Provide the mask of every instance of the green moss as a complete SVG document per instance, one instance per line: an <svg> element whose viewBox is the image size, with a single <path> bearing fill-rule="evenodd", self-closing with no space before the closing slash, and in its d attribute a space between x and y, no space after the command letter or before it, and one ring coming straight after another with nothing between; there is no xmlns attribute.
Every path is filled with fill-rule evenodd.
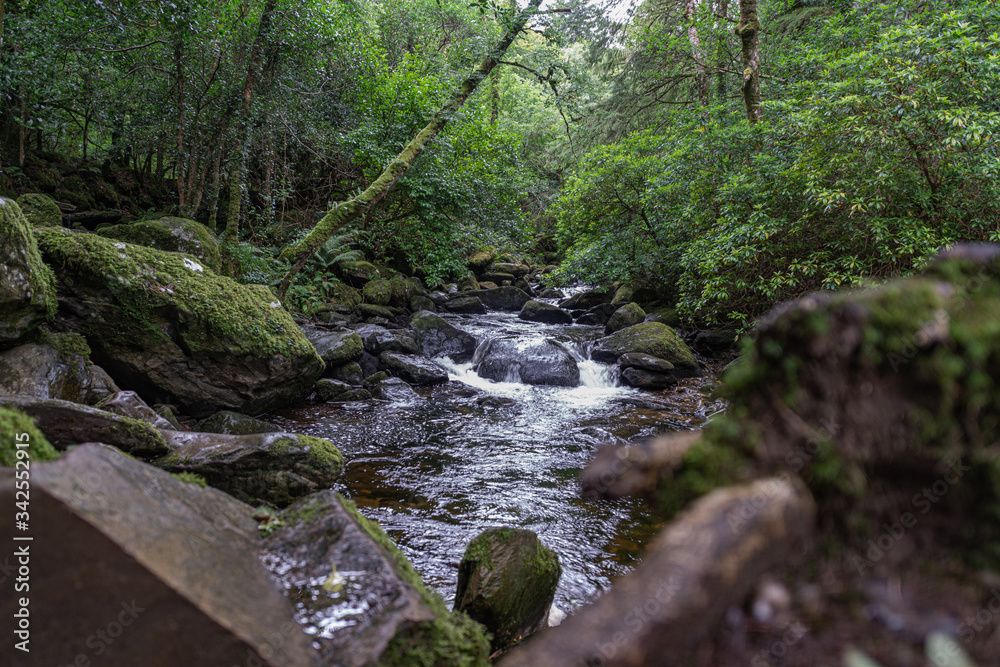
<svg viewBox="0 0 1000 667"><path fill-rule="evenodd" d="M43 262L30 225L23 215L17 203L10 199L0 198L0 341L16 340L44 320L53 316L57 308L55 280L51 269Z"/></svg>
<svg viewBox="0 0 1000 667"><path fill-rule="evenodd" d="M390 304L392 300L392 290L390 281L383 279L376 279L368 282L363 289L363 294L366 302L380 306L386 306Z"/></svg>
<svg viewBox="0 0 1000 667"><path fill-rule="evenodd" d="M59 454L37 427L34 419L17 410L0 407L0 465L13 468L18 460L27 460L31 464L58 459ZM17 451L27 451L27 458L19 458ZM18 448L17 443L29 443L27 448Z"/></svg>
<svg viewBox="0 0 1000 667"><path fill-rule="evenodd" d="M443 665L462 667L474 667L486 665L489 652L489 641L483 627L464 614L456 612L449 612L440 596L425 587L419 575L406 558L378 525L360 514L352 501L340 498L344 505L354 516L358 523L393 560L398 574L415 588L423 601L435 612L435 622L418 624L408 636L396 636L385 650L379 663L379 667L436 667Z"/></svg>
<svg viewBox="0 0 1000 667"><path fill-rule="evenodd" d="M173 477L183 482L195 485L203 488L207 488L207 482L204 477L194 473L188 472L181 472L179 473L171 473Z"/></svg>
<svg viewBox="0 0 1000 667"><path fill-rule="evenodd" d="M641 352L670 361L676 365L686 365L697 369L698 365L692 352L671 327L658 322L644 322L620 330L601 340L594 352L607 349L616 359L618 354L626 352Z"/></svg>
<svg viewBox="0 0 1000 667"><path fill-rule="evenodd" d="M218 270L220 263L220 249L215 237L207 227L193 220L169 216L165 216L154 220L142 221L99 229L97 233L103 237L121 240L132 244L145 246L171 252L180 252L190 254L214 270Z"/></svg>
<svg viewBox="0 0 1000 667"><path fill-rule="evenodd" d="M326 293L327 297L331 303L338 303L343 304L353 309L362 303L362 298L361 294L358 290L343 283L336 282L330 284L327 288Z"/></svg>
<svg viewBox="0 0 1000 667"><path fill-rule="evenodd" d="M100 435L106 434L113 442L118 442L124 439L129 442L140 444L145 449L165 449L167 445L162 433L150 424L140 420L125 416L115 415L115 423L107 426L96 432Z"/></svg>
<svg viewBox="0 0 1000 667"><path fill-rule="evenodd" d="M343 469L343 456L337 447L327 440L312 436L297 434L293 437L280 438L273 443L271 449L273 453L280 456L292 449L308 449L308 453L312 463L317 468L323 468L331 470L336 470L338 475Z"/></svg>
<svg viewBox="0 0 1000 667"><path fill-rule="evenodd" d="M75 234L59 229L45 228L34 233L46 258L62 267L62 273L72 280L76 290L111 291L117 312L105 318L92 318L85 323L87 340L111 347L115 345L151 349L180 340L189 356L214 355L222 344L227 354L245 354L257 357L280 355L288 357L319 357L296 324L267 288L254 285L242 285L214 273L187 256L117 242L91 234ZM173 306L178 312L176 333L171 338L171 332L161 324L161 311Z"/></svg>
<svg viewBox="0 0 1000 667"><path fill-rule="evenodd" d="M46 195L37 193L26 193L17 198L17 202L23 214L31 225L45 227L61 227L63 222L62 212L53 199Z"/></svg>
<svg viewBox="0 0 1000 667"><path fill-rule="evenodd" d="M38 342L42 344L48 345L65 355L79 355L88 360L90 359L91 349L83 335L72 332L54 332L43 329L38 338Z"/></svg>

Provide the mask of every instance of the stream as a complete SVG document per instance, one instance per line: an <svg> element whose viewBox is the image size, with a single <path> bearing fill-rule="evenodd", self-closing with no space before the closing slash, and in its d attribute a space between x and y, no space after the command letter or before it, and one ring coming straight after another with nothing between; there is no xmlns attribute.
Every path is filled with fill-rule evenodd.
<svg viewBox="0 0 1000 667"><path fill-rule="evenodd" d="M618 385L616 368L588 360L591 342L603 335L603 327L570 325L558 326L522 321L513 313L496 312L485 315L442 315L483 342L493 337L513 337L524 342L546 338L561 342L576 356L581 372L581 386L570 388L526 385L516 381L494 382L478 377L471 365L439 359L450 371L448 384L416 389L420 397L406 404L376 401L306 405L275 412L268 418L284 429L330 439L342 450L347 464L336 490L355 501L363 514L377 521L434 589L451 605L455 594L458 566L468 542L489 526L506 526L532 529L558 556L563 571L554 603L568 613L593 600L613 579L630 571L660 526L637 500L580 500L577 475L602 443L627 441L672 431L698 428L723 405L708 398L710 380L686 380L672 389L652 393Z"/></svg>

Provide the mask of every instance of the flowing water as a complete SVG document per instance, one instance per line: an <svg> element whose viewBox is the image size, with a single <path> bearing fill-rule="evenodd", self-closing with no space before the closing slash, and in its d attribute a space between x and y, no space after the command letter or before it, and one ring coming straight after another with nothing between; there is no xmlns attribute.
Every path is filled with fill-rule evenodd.
<svg viewBox="0 0 1000 667"><path fill-rule="evenodd" d="M577 609L608 587L611 579L629 571L659 527L638 500L598 501L580 499L577 475L602 443L627 441L660 433L699 427L722 406L710 400L702 381L685 381L679 387L660 392L644 392L618 385L616 369L587 359L592 341L604 334L601 327L555 326L521 321L512 313L484 315L445 317L483 342L499 335L528 341L548 338L561 342L578 358L582 385L572 388L529 386L515 381L491 382L476 375L471 364L455 364L443 359L452 379L448 384L418 390L420 398L407 404L378 401L302 406L271 415L270 419L286 429L327 438L339 446L347 463L337 490L352 499L393 538L429 584L451 603L456 585L458 564L468 542L488 526L531 528L558 555L563 571L555 603L567 612Z"/></svg>

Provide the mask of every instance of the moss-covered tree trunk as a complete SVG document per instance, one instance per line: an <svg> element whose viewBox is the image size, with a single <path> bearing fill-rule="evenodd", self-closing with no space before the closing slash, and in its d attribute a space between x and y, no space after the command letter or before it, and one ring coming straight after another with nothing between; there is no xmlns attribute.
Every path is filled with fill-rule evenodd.
<svg viewBox="0 0 1000 667"><path fill-rule="evenodd" d="M336 204L316 225L307 236L282 251L280 258L291 262L291 266L281 281L278 291L279 298L283 298L295 276L310 258L328 239L345 225L365 213L373 203L379 201L396 181L409 169L430 143L443 129L480 83L488 77L530 19L537 13L542 0L530 0L528 6L520 12L504 32L495 46L482 62L457 88L452 99L442 107L368 188L354 198Z"/></svg>
<svg viewBox="0 0 1000 667"><path fill-rule="evenodd" d="M695 19L695 14L702 0L685 0L685 19L688 38L695 64L695 91L699 104L703 106L708 105L708 73L705 49L702 45Z"/></svg>
<svg viewBox="0 0 1000 667"><path fill-rule="evenodd" d="M717 86L717 96L720 104L724 102L727 96L726 75L725 70L728 64L729 59L728 52L726 48L726 30L717 30L718 38L716 48ZM716 16L723 21L728 18L729 6L729 0L720 0L716 6Z"/></svg>
<svg viewBox="0 0 1000 667"><path fill-rule="evenodd" d="M759 45L758 41L759 27L757 8L758 0L740 0L740 19L734 32L740 37L742 44L743 77L742 90L747 117L751 124L760 120L761 114L760 80L759 69Z"/></svg>

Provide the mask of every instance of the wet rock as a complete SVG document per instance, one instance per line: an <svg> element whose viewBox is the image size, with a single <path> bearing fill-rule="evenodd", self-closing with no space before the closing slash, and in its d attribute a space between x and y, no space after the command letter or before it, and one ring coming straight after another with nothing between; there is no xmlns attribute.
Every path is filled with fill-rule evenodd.
<svg viewBox="0 0 1000 667"><path fill-rule="evenodd" d="M629 285L625 284L618 288L610 302L615 305L623 305L633 301L634 289Z"/></svg>
<svg viewBox="0 0 1000 667"><path fill-rule="evenodd" d="M149 457L165 454L168 450L167 443L159 431L148 423L92 407L55 399L45 399L23 396L0 396L0 405L18 410L33 418L49 442L58 449L64 449L72 445L90 442L99 442L111 445L136 456Z"/></svg>
<svg viewBox="0 0 1000 667"><path fill-rule="evenodd" d="M295 618L318 645L322 665L341 667L485 664L489 648L480 627L461 614L449 614L437 594L427 590L408 562L377 525L358 514L354 506L332 491L323 491L303 499L277 515L274 530L262 541L261 558L285 591L295 608Z"/></svg>
<svg viewBox="0 0 1000 667"><path fill-rule="evenodd" d="M307 333L307 337L325 363L328 369L340 365L357 360L364 350L362 338L354 331L338 332L329 332L315 331Z"/></svg>
<svg viewBox="0 0 1000 667"><path fill-rule="evenodd" d="M54 462L31 465L31 664L46 665L84 664L74 656L94 656L97 648L103 664L151 666L252 664L275 667L314 667L316 658L309 639L294 622L290 606L256 557L255 526L251 508L216 490L185 483L156 468L128 458L111 448L90 444L75 449ZM15 488L13 470L0 470L0 498L13 507ZM0 595L0 611L6 619L15 616L16 595ZM0 534L13 533L13 512L0 518ZM99 629L114 641L102 641L93 634Z"/></svg>
<svg viewBox="0 0 1000 667"><path fill-rule="evenodd" d="M209 433L239 435L280 432L281 428L272 423L243 414L231 411L220 411L197 423L195 431Z"/></svg>
<svg viewBox="0 0 1000 667"><path fill-rule="evenodd" d="M370 353L364 352L357 362L360 367L361 366L363 378L367 378L377 372L378 368L378 358Z"/></svg>
<svg viewBox="0 0 1000 667"><path fill-rule="evenodd" d="M423 399L412 388L411 386L399 378L395 377L390 377L381 380L373 385L371 392L375 398L401 403L412 403Z"/></svg>
<svg viewBox="0 0 1000 667"><path fill-rule="evenodd" d="M547 303L532 300L525 303L520 312L518 317L525 320L553 324L570 324L573 320L572 316L569 312L558 307Z"/></svg>
<svg viewBox="0 0 1000 667"><path fill-rule="evenodd" d="M645 322L621 330L597 341L592 350L591 356L594 360L605 363L614 363L622 355L628 353L643 353L669 361L675 366L674 376L678 378L697 376L701 374L700 368L691 351L670 327L659 323Z"/></svg>
<svg viewBox="0 0 1000 667"><path fill-rule="evenodd" d="M362 317L367 318L368 321L388 321L394 319L395 315L389 308L373 304L365 303L357 307Z"/></svg>
<svg viewBox="0 0 1000 667"><path fill-rule="evenodd" d="M14 200L0 197L0 346L4 346L15 342L56 312L56 293L52 271L42 261L31 226Z"/></svg>
<svg viewBox="0 0 1000 667"><path fill-rule="evenodd" d="M345 282L352 287L359 289L363 288L369 281L383 277L379 268L369 262L361 261L349 261L338 264L338 269Z"/></svg>
<svg viewBox="0 0 1000 667"><path fill-rule="evenodd" d="M514 339L491 339L477 353L475 361L477 374L484 378L496 381L522 382L526 384L575 387L579 385L580 375L577 363L571 354L560 344L549 340L524 343Z"/></svg>
<svg viewBox="0 0 1000 667"><path fill-rule="evenodd" d="M460 563L454 610L465 612L473 619L482 623L493 636L492 649L497 650L509 646L544 627L561 573L561 569L556 554L542 545L534 531L508 528L491 528L483 532L470 542Z"/></svg>
<svg viewBox="0 0 1000 667"><path fill-rule="evenodd" d="M20 196L16 200L24 216L30 224L36 227L63 227L63 214L55 201L45 194L35 193L27 193Z"/></svg>
<svg viewBox="0 0 1000 667"><path fill-rule="evenodd" d="M406 354L417 354L418 346L411 334L404 330L392 330L372 325L367 325L358 329L358 333L363 338L365 351L377 358L382 352L398 352Z"/></svg>
<svg viewBox="0 0 1000 667"><path fill-rule="evenodd" d="M716 359L725 359L735 354L738 349L739 333L733 329L720 329L722 330L704 331L696 333L691 345L700 353L708 357Z"/></svg>
<svg viewBox="0 0 1000 667"><path fill-rule="evenodd" d="M356 386L361 384L365 375L364 367L358 362L350 362L329 368L324 374L327 378L350 384Z"/></svg>
<svg viewBox="0 0 1000 667"><path fill-rule="evenodd" d="M166 397L192 415L199 416L226 409L255 414L305 398L325 364L285 310L266 287L241 284L215 274L190 257L53 228L40 228L34 232L44 255L59 269L59 320L86 337L95 361L120 383L147 398L162 400Z"/></svg>
<svg viewBox="0 0 1000 667"><path fill-rule="evenodd" d="M459 291L467 292L470 291L475 291L480 289L479 283L474 276L469 275L462 279L458 283L458 287Z"/></svg>
<svg viewBox="0 0 1000 667"><path fill-rule="evenodd" d="M180 418L174 407L167 404L156 404L151 407L156 413L170 424L170 429L179 431L187 429L180 423Z"/></svg>
<svg viewBox="0 0 1000 667"><path fill-rule="evenodd" d="M281 507L311 493L331 487L342 472L343 460L339 450L329 441L315 437L281 432L243 435L233 435L191 432L162 431L170 453L156 460L154 464L171 472L189 472L202 476L210 485L248 503L262 502Z"/></svg>
<svg viewBox="0 0 1000 667"><path fill-rule="evenodd" d="M452 325L443 318L427 311L421 311L414 314L410 322L420 353L428 357L448 357L459 363L464 363L471 360L478 345L477 339L470 334Z"/></svg>
<svg viewBox="0 0 1000 667"><path fill-rule="evenodd" d="M390 352L384 352L379 357L379 368L387 371L392 375L400 378L409 384L419 386L444 383L448 381L448 373L446 369L436 362L419 356Z"/></svg>
<svg viewBox="0 0 1000 667"><path fill-rule="evenodd" d="M566 667L592 663L616 667L638 667L649 664L649 656L670 656L669 664L681 663L731 606L741 604L763 573L786 564L813 532L817 507L808 491L800 481L770 477L744 486L721 488L700 499L666 528L648 548L642 562L632 573L620 579L596 601L545 634L512 651L500 661L501 667L533 666ZM644 610L644 623L635 624L635 608Z"/></svg>
<svg viewBox="0 0 1000 667"><path fill-rule="evenodd" d="M589 309L602 304L610 303L614 295L614 289L609 287L598 287L577 294L558 304L563 308L567 310L580 309L580 308Z"/></svg>
<svg viewBox="0 0 1000 667"><path fill-rule="evenodd" d="M317 381L315 391L318 399L324 402L339 401L340 397L354 390L355 386L342 381L327 379L321 379Z"/></svg>
<svg viewBox="0 0 1000 667"><path fill-rule="evenodd" d="M386 306L390 305L392 298L391 288L389 280L379 278L371 280L365 284L362 292L366 302L381 306Z"/></svg>
<svg viewBox="0 0 1000 667"><path fill-rule="evenodd" d="M217 271L220 265L220 251L218 243L210 230L200 223L189 219L168 216L163 218L116 225L100 229L95 233L107 238L166 251L190 254L213 271Z"/></svg>
<svg viewBox="0 0 1000 667"><path fill-rule="evenodd" d="M119 391L99 403L97 407L103 410L148 423L158 429L172 429L170 423L160 416L139 397L134 391Z"/></svg>
<svg viewBox="0 0 1000 667"><path fill-rule="evenodd" d="M622 379L630 386L641 389L650 390L657 390L667 388L677 384L678 380L670 373L666 373L651 371L630 367L624 369L621 374Z"/></svg>
<svg viewBox="0 0 1000 667"><path fill-rule="evenodd" d="M415 312L424 311L428 311L432 312L436 310L437 307L433 300L425 296L415 296L410 301L410 310Z"/></svg>
<svg viewBox="0 0 1000 667"><path fill-rule="evenodd" d="M481 290L475 293L482 301L490 310L519 311L531 298L527 293L513 286L505 286L495 289L489 289Z"/></svg>
<svg viewBox="0 0 1000 667"><path fill-rule="evenodd" d="M630 368L635 368L652 372L667 373L671 373L674 369L674 365L669 361L650 355L642 353L627 353L620 356L617 360L617 364L621 369Z"/></svg>
<svg viewBox="0 0 1000 667"><path fill-rule="evenodd" d="M577 317L577 324L606 326L612 315L618 310L619 306L609 303L605 303L592 307Z"/></svg>
<svg viewBox="0 0 1000 667"><path fill-rule="evenodd" d="M499 288L499 285L493 282L484 280L479 282L480 290L494 290Z"/></svg>
<svg viewBox="0 0 1000 667"><path fill-rule="evenodd" d="M459 296L448 300L443 306L448 312L463 314L484 314L487 312L486 307L481 299L477 296ZM476 294L481 294L481 291Z"/></svg>
<svg viewBox="0 0 1000 667"><path fill-rule="evenodd" d="M513 287L521 290L527 294L531 297L536 297L536 292L528 282L528 281L523 278L517 280L513 283Z"/></svg>
<svg viewBox="0 0 1000 667"><path fill-rule="evenodd" d="M548 287L541 292L539 296L540 298L553 299L563 299L565 296L563 292L559 289L554 287Z"/></svg>
<svg viewBox="0 0 1000 667"><path fill-rule="evenodd" d="M641 323L645 320L646 314L638 304L631 302L621 306L612 314L607 323L605 330L606 335L612 334L622 329Z"/></svg>
<svg viewBox="0 0 1000 667"><path fill-rule="evenodd" d="M646 322L658 322L674 328L680 326L681 321L675 308L661 308L647 312Z"/></svg>
<svg viewBox="0 0 1000 667"><path fill-rule="evenodd" d="M516 403L512 398L488 395L486 396L481 396L476 399L476 404L482 407L498 408L509 407Z"/></svg>
<svg viewBox="0 0 1000 667"><path fill-rule="evenodd" d="M70 349L59 350L48 344L25 344L0 353L0 394L12 394L32 396L39 398L53 398L80 403L93 403L104 397L108 379L101 369L88 362L85 355Z"/></svg>

